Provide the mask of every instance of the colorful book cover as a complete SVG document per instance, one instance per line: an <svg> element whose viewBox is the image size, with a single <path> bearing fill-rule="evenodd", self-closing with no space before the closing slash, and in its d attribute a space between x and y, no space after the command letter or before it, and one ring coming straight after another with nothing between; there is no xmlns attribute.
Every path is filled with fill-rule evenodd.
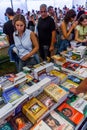
<svg viewBox="0 0 87 130"><path fill-rule="evenodd" d="M66 97L67 97L68 93L69 92L67 92L62 88L60 88L57 84L53 83L50 84L50 85L44 88L44 91L52 97L56 102L60 102L61 100L62 99Z"/></svg>
<svg viewBox="0 0 87 130"><path fill-rule="evenodd" d="M85 114L84 111L84 110L87 105L87 101L82 98L81 98L77 96L73 95L72 97L67 100L67 103L70 105L83 114Z"/></svg>
<svg viewBox="0 0 87 130"><path fill-rule="evenodd" d="M11 123L14 129L15 130L29 130L32 126L32 124L25 115L21 112L19 113L11 119Z"/></svg>
<svg viewBox="0 0 87 130"><path fill-rule="evenodd" d="M43 92L39 94L36 98L40 101L46 106L50 109L53 105L55 105L56 102L53 100L54 99L49 96L43 91Z"/></svg>
<svg viewBox="0 0 87 130"><path fill-rule="evenodd" d="M62 65L62 67L69 70L74 71L78 68L80 67L80 65L76 63L68 62L68 61Z"/></svg>
<svg viewBox="0 0 87 130"><path fill-rule="evenodd" d="M73 87L76 88L80 85L72 81L67 79L64 83L61 84L62 87L66 89L64 90L68 90Z"/></svg>
<svg viewBox="0 0 87 130"><path fill-rule="evenodd" d="M65 63L66 62L66 58L59 55L55 55L53 56L52 57L52 58L56 64L61 65Z"/></svg>
<svg viewBox="0 0 87 130"><path fill-rule="evenodd" d="M77 84L80 84L81 83L83 79L80 78L76 76L72 75L68 75L68 79L72 81Z"/></svg>
<svg viewBox="0 0 87 130"><path fill-rule="evenodd" d="M63 115L63 117L71 122L76 124L77 125L82 122L82 121L84 117L84 115L71 106L65 102L64 102L58 107L57 108L57 112L61 114L62 117Z"/></svg>
<svg viewBox="0 0 87 130"><path fill-rule="evenodd" d="M51 70L50 73L51 74L60 78L61 81L63 81L67 78L67 74L59 71L55 69L53 70Z"/></svg>
<svg viewBox="0 0 87 130"><path fill-rule="evenodd" d="M21 97L22 95L22 93L18 90L19 89L15 87L13 88L12 88L3 92L3 96L6 102L12 102Z"/></svg>
<svg viewBox="0 0 87 130"><path fill-rule="evenodd" d="M16 130L14 129L13 129L12 125L10 123L6 123L2 126L0 126L0 130Z"/></svg>
<svg viewBox="0 0 87 130"><path fill-rule="evenodd" d="M33 98L24 105L22 110L23 112L27 117L33 124L37 122L37 120L49 109L37 99L35 98Z"/></svg>
<svg viewBox="0 0 87 130"><path fill-rule="evenodd" d="M29 87L29 85L28 84L24 84L24 85L18 87L19 91L23 94L25 93L25 89L26 91Z"/></svg>
<svg viewBox="0 0 87 130"><path fill-rule="evenodd" d="M66 120L56 112L55 111L51 111L49 115L48 115L43 119L46 124L53 130L74 130L74 126Z"/></svg>

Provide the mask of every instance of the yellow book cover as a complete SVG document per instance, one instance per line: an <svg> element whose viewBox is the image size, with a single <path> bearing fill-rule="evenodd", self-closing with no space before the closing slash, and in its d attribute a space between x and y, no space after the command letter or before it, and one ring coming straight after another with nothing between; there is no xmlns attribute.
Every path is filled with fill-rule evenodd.
<svg viewBox="0 0 87 130"><path fill-rule="evenodd" d="M57 103L59 101L69 93L67 92L62 88L57 85L58 84L52 83L50 85L44 88L45 93L46 91Z"/></svg>
<svg viewBox="0 0 87 130"><path fill-rule="evenodd" d="M40 117L48 110L48 108L38 100L35 98L33 98L25 104L22 109L23 112L32 123L35 124Z"/></svg>
<svg viewBox="0 0 87 130"><path fill-rule="evenodd" d="M52 58L56 64L57 64L61 65L66 62L66 58L58 55L54 55L53 57L52 55Z"/></svg>
<svg viewBox="0 0 87 130"><path fill-rule="evenodd" d="M51 70L50 73L51 74L55 76L58 76L61 80L65 80L67 78L67 74L66 74L55 69L53 70Z"/></svg>
<svg viewBox="0 0 87 130"><path fill-rule="evenodd" d="M63 83L60 85L67 89L69 90L69 89L73 87L76 88L80 85L72 81L67 79L64 83Z"/></svg>

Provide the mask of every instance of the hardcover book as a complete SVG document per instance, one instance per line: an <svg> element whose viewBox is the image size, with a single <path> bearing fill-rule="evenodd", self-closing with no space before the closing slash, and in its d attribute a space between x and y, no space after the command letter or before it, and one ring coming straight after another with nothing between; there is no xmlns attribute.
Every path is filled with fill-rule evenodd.
<svg viewBox="0 0 87 130"><path fill-rule="evenodd" d="M15 130L29 130L32 126L32 124L25 115L21 112L15 116L11 119L11 123L14 129Z"/></svg>
<svg viewBox="0 0 87 130"><path fill-rule="evenodd" d="M24 105L22 110L23 112L27 117L33 124L37 122L37 120L49 109L47 107L38 100L35 98L33 98Z"/></svg>
<svg viewBox="0 0 87 130"><path fill-rule="evenodd" d="M48 94L57 102L59 102L67 97L68 93L69 92L67 92L62 88L60 88L57 84L51 83L51 84L44 88L44 91Z"/></svg>
<svg viewBox="0 0 87 130"><path fill-rule="evenodd" d="M56 102L54 101L52 97L48 96L43 90L43 92L39 94L36 98L46 106L50 109L53 105L55 105Z"/></svg>
<svg viewBox="0 0 87 130"><path fill-rule="evenodd" d="M3 96L6 102L10 102L10 103L14 101L22 96L22 93L18 90L19 89L15 87L13 88L12 88L3 92Z"/></svg>
<svg viewBox="0 0 87 130"><path fill-rule="evenodd" d="M56 108L58 109L56 109L58 113L66 119L73 123L77 125L82 122L82 121L84 117L84 115L80 112L78 111L74 108L65 102L64 102L58 107Z"/></svg>
<svg viewBox="0 0 87 130"><path fill-rule="evenodd" d="M74 130L74 126L66 120L56 112L55 111L51 111L49 115L48 115L43 119L46 124L53 130L55 129L58 130Z"/></svg>

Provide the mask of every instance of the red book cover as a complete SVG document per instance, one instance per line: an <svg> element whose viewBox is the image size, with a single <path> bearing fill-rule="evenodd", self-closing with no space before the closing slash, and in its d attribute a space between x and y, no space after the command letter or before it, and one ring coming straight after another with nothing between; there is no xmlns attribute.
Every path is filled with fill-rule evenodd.
<svg viewBox="0 0 87 130"><path fill-rule="evenodd" d="M84 115L78 111L68 104L64 102L64 103L61 104L57 109L59 112L63 117L68 119L77 125L81 122L84 117Z"/></svg>

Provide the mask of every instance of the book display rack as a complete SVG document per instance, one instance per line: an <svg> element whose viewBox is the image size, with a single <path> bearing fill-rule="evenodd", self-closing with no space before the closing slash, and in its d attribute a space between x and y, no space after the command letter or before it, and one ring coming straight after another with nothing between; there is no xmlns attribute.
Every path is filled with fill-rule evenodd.
<svg viewBox="0 0 87 130"><path fill-rule="evenodd" d="M10 74L3 76L0 77L0 130L4 130L8 129L13 130L82 130L86 130L87 126L87 121L86 123L87 115L87 98L82 98L86 96L86 95L81 96L79 95L73 95L75 94L69 92L70 87L79 87L79 85L82 81L84 78L79 75L77 76L72 70L70 71L63 69L63 64L60 64L60 60L58 65L61 65L61 70L57 67L55 67L55 63L49 62L51 63L45 62L44 62L32 67L31 71L27 71L31 68L28 68L27 66L23 68L23 72L18 73L15 75ZM58 60L56 56L55 56L57 60Z"/></svg>

